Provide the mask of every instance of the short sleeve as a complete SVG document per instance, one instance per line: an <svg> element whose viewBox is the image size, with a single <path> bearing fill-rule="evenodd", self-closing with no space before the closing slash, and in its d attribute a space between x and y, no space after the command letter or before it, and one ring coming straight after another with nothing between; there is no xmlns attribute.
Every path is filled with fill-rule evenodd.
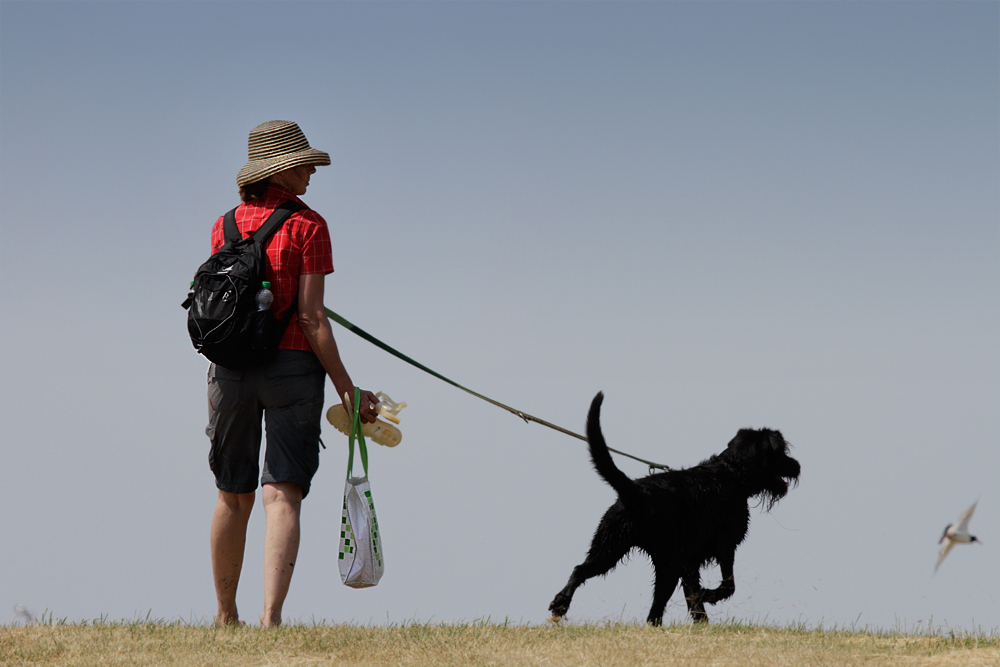
<svg viewBox="0 0 1000 667"><path fill-rule="evenodd" d="M319 214L314 211L303 212L304 222L308 222L304 229L300 275L315 274L327 274L334 271L332 259L332 245L327 223Z"/></svg>
<svg viewBox="0 0 1000 667"><path fill-rule="evenodd" d="M221 215L213 227L211 237L211 254L214 254L220 250L224 244L224 233L223 229L224 225L224 216Z"/></svg>

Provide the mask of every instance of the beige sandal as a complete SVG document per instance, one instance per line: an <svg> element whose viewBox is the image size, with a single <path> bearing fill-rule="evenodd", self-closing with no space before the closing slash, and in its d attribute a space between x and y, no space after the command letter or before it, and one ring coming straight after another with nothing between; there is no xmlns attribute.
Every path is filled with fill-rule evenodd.
<svg viewBox="0 0 1000 667"><path fill-rule="evenodd" d="M401 431L391 424L381 420L377 420L372 424L362 423L362 434L378 444L389 447L394 447L400 443L402 438ZM333 406L327 411L327 420L338 430L346 435L351 436L353 416L350 397L345 394L344 403ZM375 394L380 400L375 409L381 416L399 424L398 412L406 406L405 402L396 404L384 393Z"/></svg>

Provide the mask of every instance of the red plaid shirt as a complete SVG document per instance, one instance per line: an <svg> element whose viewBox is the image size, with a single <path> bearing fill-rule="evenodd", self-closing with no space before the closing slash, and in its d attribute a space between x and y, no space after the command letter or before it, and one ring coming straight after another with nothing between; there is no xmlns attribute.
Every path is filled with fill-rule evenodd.
<svg viewBox="0 0 1000 667"><path fill-rule="evenodd" d="M315 211L304 209L291 215L268 241L265 247L270 265L265 272L274 296L272 307L277 317L282 318L299 289L299 276L309 274L327 274L333 272L332 245L326 221ZM242 204L236 210L235 217L239 231L245 237L260 227L278 205L287 200L304 203L284 187L271 184L264 199ZM278 349L312 351L310 346L298 323L296 312L291 320ZM215 224L212 231L212 254L216 252L225 244L222 216Z"/></svg>

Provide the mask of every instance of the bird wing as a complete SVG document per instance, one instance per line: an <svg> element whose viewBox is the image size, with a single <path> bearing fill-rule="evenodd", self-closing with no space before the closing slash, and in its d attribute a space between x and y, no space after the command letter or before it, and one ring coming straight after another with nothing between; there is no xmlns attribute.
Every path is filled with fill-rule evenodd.
<svg viewBox="0 0 1000 667"><path fill-rule="evenodd" d="M968 523L971 518L978 503L978 499L960 518L959 523L959 530L962 532L967 532L968 528Z"/></svg>
<svg viewBox="0 0 1000 667"><path fill-rule="evenodd" d="M955 543L949 539L948 542L941 550L940 553L939 558L935 567L935 572L936 572L945 558L953 547Z"/></svg>

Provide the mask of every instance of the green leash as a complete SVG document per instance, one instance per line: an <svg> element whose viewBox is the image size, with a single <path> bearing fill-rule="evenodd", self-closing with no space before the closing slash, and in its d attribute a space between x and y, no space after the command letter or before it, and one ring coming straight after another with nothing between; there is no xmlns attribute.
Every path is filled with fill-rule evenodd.
<svg viewBox="0 0 1000 667"><path fill-rule="evenodd" d="M573 432L515 409L465 387L423 365L389 346L345 319L326 307L325 312L329 318L360 337L396 357L430 374L439 379L468 393L505 410L521 418L527 423L534 422L581 440L587 441L586 437ZM609 451L646 464L651 469L672 470L668 466L652 462L609 447ZM366 453L363 437L360 432L358 397L355 397L355 418L361 445L360 449L367 472ZM353 438L352 440L351 457L353 457Z"/></svg>

